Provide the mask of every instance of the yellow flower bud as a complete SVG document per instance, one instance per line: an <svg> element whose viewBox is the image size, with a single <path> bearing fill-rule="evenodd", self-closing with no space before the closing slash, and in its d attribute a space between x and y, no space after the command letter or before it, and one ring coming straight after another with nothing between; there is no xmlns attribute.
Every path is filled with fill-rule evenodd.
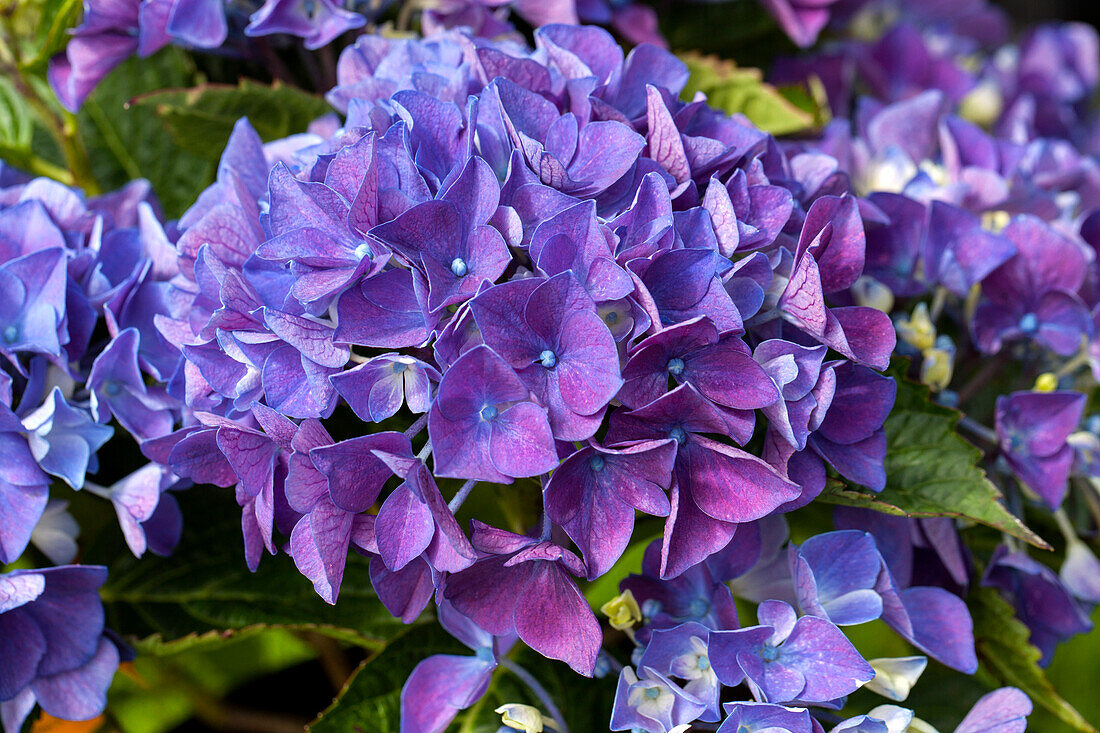
<svg viewBox="0 0 1100 733"><path fill-rule="evenodd" d="M641 622L643 618L640 608L631 591L627 590L601 606L601 612L609 617L609 622L613 629L626 630L631 628L637 623Z"/></svg>
<svg viewBox="0 0 1100 733"><path fill-rule="evenodd" d="M1034 386L1033 391L1040 392L1054 392L1058 387L1058 376L1051 372L1046 372L1039 375Z"/></svg>
<svg viewBox="0 0 1100 733"><path fill-rule="evenodd" d="M947 388L951 381L953 373L953 352L943 349L932 348L923 352L923 359L920 370L920 381L937 392Z"/></svg>
<svg viewBox="0 0 1100 733"><path fill-rule="evenodd" d="M989 128L1000 118L1004 105L1004 98L997 86L991 80L980 83L961 100L959 106L959 112L960 116L982 127Z"/></svg>
<svg viewBox="0 0 1100 733"><path fill-rule="evenodd" d="M854 298L858 305L874 308L883 312L889 314L894 307L894 297L892 291L882 283L870 276L864 275L857 279L851 289Z"/></svg>
<svg viewBox="0 0 1100 733"><path fill-rule="evenodd" d="M1011 216L1007 211L1001 210L984 212L981 217L981 222L984 229L995 233L999 233L1008 225L1011 220Z"/></svg>
<svg viewBox="0 0 1100 733"><path fill-rule="evenodd" d="M914 309L909 319L901 318L896 322L896 329L899 338L919 351L925 351L934 347L936 338L936 329L930 318L928 308L925 303L919 303Z"/></svg>

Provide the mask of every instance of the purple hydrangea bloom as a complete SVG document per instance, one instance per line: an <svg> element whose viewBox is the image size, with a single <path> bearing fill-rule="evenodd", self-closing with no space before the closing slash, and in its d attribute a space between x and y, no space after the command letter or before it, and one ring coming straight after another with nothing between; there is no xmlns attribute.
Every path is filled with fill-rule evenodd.
<svg viewBox="0 0 1100 733"><path fill-rule="evenodd" d="M716 410L688 383L638 409L614 414L608 436L609 443L672 438L678 443L671 493L672 511L666 524L661 577L673 577L725 546L733 536L738 523L757 519L797 496L800 490L762 460L743 451L714 441L701 433L729 431L726 418Z"/></svg>
<svg viewBox="0 0 1100 733"><path fill-rule="evenodd" d="M996 730L1006 733L1023 733L1026 729L1026 719L1033 709L1031 701L1026 694L1014 687L1004 687L989 693L980 698L956 728L953 733L979 733L983 731Z"/></svg>
<svg viewBox="0 0 1100 733"><path fill-rule="evenodd" d="M752 523L741 524L734 538L722 551L693 566L674 578L661 579L661 542L655 541L647 547L643 556L642 574L631 574L620 582L621 589L631 591L643 610L647 626L638 632L637 637L642 642L653 629L673 628L685 622L696 622L711 629L735 629L740 625L733 597L724 580L741 574L754 563L753 550L758 554L759 534Z"/></svg>
<svg viewBox="0 0 1100 733"><path fill-rule="evenodd" d="M871 308L858 306L830 308L825 305L825 295L851 286L862 271L865 260L865 234L855 201L852 197L822 197L813 204L806 216L787 286L779 300L778 306L783 316L801 331L856 362L880 369L886 368L895 343L895 336L886 314Z"/></svg>
<svg viewBox="0 0 1100 733"><path fill-rule="evenodd" d="M103 633L104 612L97 590L106 581L106 569L101 567L64 566L34 571L16 571L0 576L0 647L5 663L0 670L0 718L6 730L18 730L36 703L49 715L68 720L86 720L97 716L106 704L106 692L119 662L119 649Z"/></svg>
<svg viewBox="0 0 1100 733"><path fill-rule="evenodd" d="M717 722L722 718L719 706L721 687L709 658L708 645L710 630L701 624L689 622L670 629L654 630L638 663L640 667L653 669L667 677L683 680L683 692L706 704L706 709L699 714L699 719L709 722Z"/></svg>
<svg viewBox="0 0 1100 733"><path fill-rule="evenodd" d="M472 313L485 343L504 359L547 410L551 428L556 438L563 440L581 440L591 437L602 421L604 409L620 389L619 360L613 336L597 314L595 305L572 273L564 272L544 281L532 278L487 289L471 302Z"/></svg>
<svg viewBox="0 0 1100 733"><path fill-rule="evenodd" d="M976 342L986 353L997 353L1005 341L1030 338L1062 355L1070 355L1076 351L1083 337L1091 335L1092 322L1089 311L1077 294L1082 284L1086 270L1086 257L1083 248L1032 216L1015 218L1002 233L1017 248L1017 254L982 280L982 292L985 299L975 312L972 328Z"/></svg>
<svg viewBox="0 0 1100 733"><path fill-rule="evenodd" d="M98 424L94 421L88 411L71 406L65 399L59 387L55 387L43 405L23 418L23 423L28 431L28 440L32 453L42 469L63 480L74 489L80 489L84 483L85 471L90 470L95 471L97 466L96 453L111 437L114 431L111 427Z"/></svg>
<svg viewBox="0 0 1100 733"><path fill-rule="evenodd" d="M475 652L475 656L435 655L420 662L410 675L401 692L401 733L438 733L447 727L459 711L470 706L486 692L492 673L496 669L499 655L505 653L514 641L514 636L493 637L468 618L457 611L445 599L439 602L439 619L442 626L454 637Z"/></svg>
<svg viewBox="0 0 1100 733"><path fill-rule="evenodd" d="M838 0L761 0L762 4L774 17L784 31L794 43L803 48L813 45L819 34L829 21L832 5L837 4Z"/></svg>
<svg viewBox="0 0 1100 733"><path fill-rule="evenodd" d="M0 525L0 562L7 564L15 562L26 547L32 532L47 504L49 493L49 478L39 466L24 435L24 426L6 405L0 404L0 440L5 458L0 469L0 506L3 510Z"/></svg>
<svg viewBox="0 0 1100 733"><path fill-rule="evenodd" d="M1074 457L1073 449L1067 444L1067 439L1080 422L1086 399L1084 394L1072 392L1030 393L1024 392L1002 396L997 399L996 430L1005 458L1019 478L1054 509L1062 503Z"/></svg>
<svg viewBox="0 0 1100 733"><path fill-rule="evenodd" d="M551 429L546 410L529 400L530 391L504 359L486 346L478 346L460 357L445 374L440 384L437 399L429 414L428 430L436 460L436 474L509 483L513 477L536 476L558 465Z"/></svg>
<svg viewBox="0 0 1100 733"><path fill-rule="evenodd" d="M458 611L495 636L514 633L528 645L545 656L563 661L580 674L591 676L602 639L598 623L569 575L581 577L586 574L583 562L572 553L548 541L529 538L493 528L473 520L472 545L486 556L468 569L449 576L443 589L444 595Z"/></svg>
<svg viewBox="0 0 1100 733"><path fill-rule="evenodd" d="M874 676L874 672L838 628L824 619L811 616L797 617L791 606L779 601L766 601L757 610L762 625L733 631L718 631L711 634L711 659L719 679L726 685L735 685L747 680L754 695L762 702L785 702L789 701L826 702L853 692Z"/></svg>
<svg viewBox="0 0 1100 733"><path fill-rule="evenodd" d="M724 722L718 729L719 733L764 733L770 730L783 730L789 733L816 733L819 725L810 715L807 709L772 704L746 701L726 704L727 716Z"/></svg>
<svg viewBox="0 0 1100 733"><path fill-rule="evenodd" d="M1083 542L1077 541L1068 543L1066 551L1066 557L1059 571L1059 576L1067 589L1078 599L1089 604L1100 604L1100 560Z"/></svg>
<svg viewBox="0 0 1100 733"><path fill-rule="evenodd" d="M463 533L425 465L421 462L387 454L384 458L404 480L382 503L374 523L374 534L380 557L391 571L399 570L421 554L431 567L438 572L457 573L471 566L477 558L477 554Z"/></svg>
<svg viewBox="0 0 1100 733"><path fill-rule="evenodd" d="M362 27L369 18L362 13L348 10L335 0L317 0L308 4L297 0L265 0L262 5L258 2L237 3L226 0L87 0L82 24L70 31L73 37L63 52L50 60L49 81L64 108L75 112L100 81L129 56L148 57L170 43L198 49L218 49L225 45L233 30L235 46L247 55L250 51L239 30L248 11L254 10L244 31L245 36L285 34L302 38L307 49L316 49L326 45L345 32ZM372 4L370 15L384 10L388 2Z"/></svg>
<svg viewBox="0 0 1100 733"><path fill-rule="evenodd" d="M658 671L649 667L643 667L641 678L631 667L624 667L620 674L611 721L611 730L640 730L655 733L667 733L680 725L695 720L706 707L705 703L695 698Z"/></svg>
<svg viewBox="0 0 1100 733"><path fill-rule="evenodd" d="M346 10L336 0L318 0L311 6L292 0L266 0L263 6L253 14L244 32L249 36L260 36L274 34L288 34L303 38L306 48L315 49L325 46L344 32L361 27L367 22L363 15ZM208 47L221 45L217 43Z"/></svg>
<svg viewBox="0 0 1100 733"><path fill-rule="evenodd" d="M441 379L438 371L429 364L412 357L395 354L385 354L369 360L356 368L335 374L330 377L331 384L361 419L379 423L395 414L406 404L411 412L426 413L432 403L432 383Z"/></svg>
<svg viewBox="0 0 1100 733"><path fill-rule="evenodd" d="M182 531L182 517L178 504L172 494L167 491L177 483L176 477L159 465L150 463L120 480L110 487L101 487L91 484L87 484L87 490L110 500L114 506L124 538L133 554L140 558L148 549L159 555L169 555L181 539Z"/></svg>
<svg viewBox="0 0 1100 733"><path fill-rule="evenodd" d="M623 371L625 383L618 396L619 400L629 407L642 407L666 393L670 377L677 383L690 383L701 394L716 404L735 410L749 410L769 407L778 401L778 391L755 361L743 341L731 334L721 339L715 324L708 318L702 316L673 325L639 343Z"/></svg>
<svg viewBox="0 0 1100 733"><path fill-rule="evenodd" d="M641 604L645 625L633 637L643 644L687 621L730 632L739 624L728 581L756 586L754 598L795 598L783 539L762 551L762 519L813 497L825 486L826 462L852 481L882 486L883 421L893 401L894 382L872 371L885 365L895 337L888 315L852 303L849 290L867 267L866 220L885 216L850 193L836 159L826 154L792 164L769 136L696 100L679 102L688 71L672 54L645 44L626 55L602 29L547 24L535 32L536 49L453 30L422 41L365 36L343 53L332 101L348 114L344 126L314 125L309 133L264 146L246 121L239 122L218 168L218 180L181 219L165 312L154 319L160 335L183 356L174 370L164 368L152 345L138 346L136 362L171 374L167 392L184 403L186 427L148 439L144 450L176 475L237 488L250 563L288 534L293 560L324 600L335 602L349 549L368 555L373 589L391 613L411 623L430 603L478 627L474 658L436 658L418 668L406 691L405 727L439 728L479 695L496 662L488 636L513 638L586 674L594 673L602 635L572 576L594 578L612 569L631 539L637 510L665 519L663 540L647 548L642 573L622 582ZM648 659L625 682L615 721L658 731L707 715L718 723L717 683L678 664ZM468 541L453 516L481 482L508 484L542 484L541 534L516 536L476 521ZM894 622L908 638L925 638L918 612L900 602ZM828 583L828 568L817 566L821 607L834 607L851 588ZM739 446L752 446L759 409L768 422L766 461ZM897 594L879 557L873 592ZM674 680L706 689L704 704ZM494 20L474 11L467 16L488 28ZM118 319L121 335L141 320ZM107 268L103 293L119 279ZM353 414L368 425L343 425ZM568 537L584 560L563 546Z"/></svg>
<svg viewBox="0 0 1100 733"><path fill-rule="evenodd" d="M670 484L676 447L672 440L642 442L617 448L606 448L593 444L578 451L563 461L553 474L545 489L546 511L552 520L562 526L583 554L590 580L611 569L626 548L633 533L636 509L657 516L667 516L671 509L666 492Z"/></svg>
<svg viewBox="0 0 1100 733"><path fill-rule="evenodd" d="M1053 571L1022 553L1011 551L1001 544L994 553L982 579L982 585L995 587L1007 594L1016 609L1018 615L1031 631L1030 642L1042 652L1041 665L1046 666L1051 662L1056 645L1077 634L1092 630L1092 624L1084 610Z"/></svg>
<svg viewBox="0 0 1100 733"><path fill-rule="evenodd" d="M857 624L873 620L883 613L883 600L875 589L883 564L871 534L852 531L826 533L814 536L798 547L792 546L790 552L793 578L800 606L805 613L825 618L838 625Z"/></svg>

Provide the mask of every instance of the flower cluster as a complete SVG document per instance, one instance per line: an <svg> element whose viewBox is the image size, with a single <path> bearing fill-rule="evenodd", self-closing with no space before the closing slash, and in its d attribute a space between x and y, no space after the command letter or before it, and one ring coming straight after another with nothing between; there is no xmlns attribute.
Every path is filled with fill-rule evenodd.
<svg viewBox="0 0 1100 733"><path fill-rule="evenodd" d="M713 723L722 720L722 688L746 684L756 702L726 704L726 725L732 729L759 716L787 716L809 731L812 719L805 706L842 707L844 697L864 685L893 701L904 700L928 661L923 657L864 660L839 628L881 619L916 647L946 665L968 674L976 671L971 620L963 600L941 586L917 585L904 555L931 538L948 540L934 546L938 557L924 569L937 568L945 580L960 574L966 583L965 558L950 523L928 523L911 533L904 519L879 516L864 510L837 510L837 531L817 535L798 545L787 543L786 523L777 517L740 525L730 544L672 580L661 579L659 543L648 548L641 573L623 580L624 594L604 608L617 629L643 624L631 634L637 646L632 659L638 671L626 666L621 672L611 729L662 731L696 720ZM740 627L734 596L758 603L758 625ZM897 715L908 726L913 711L890 706L870 712L869 717L888 721Z"/></svg>
<svg viewBox="0 0 1100 733"><path fill-rule="evenodd" d="M439 0L419 14L424 39L364 34L341 52L327 99L338 112L287 138L264 143L247 118L237 121L212 183L178 221L165 224L144 181L93 199L57 183L0 170L0 567L18 561L31 545L58 568L0 573L0 726L18 731L35 704L63 719L95 716L122 652L104 630L103 568L80 566L64 492L85 490L111 501L132 553L171 553L183 528L173 491L198 483L234 489L249 569L282 550L325 602L337 604L350 552L365 556L378 601L407 624L428 610L471 654L427 656L401 690L402 733L437 733L484 696L499 667L523 681L543 710L509 702L498 709L508 729L568 731L553 699L511 653L520 644L587 677L617 676L611 730L680 733L695 724L722 732L865 733L931 729L902 703L931 659L966 675L978 669L968 595L1004 595L1048 664L1059 643L1090 628L1089 611L1100 602L1100 562L1084 542L1100 522L1100 417L1086 418L1087 389L1100 375L1100 168L1091 153L1096 126L1084 103L1097 87L1100 41L1081 25L1042 26L1011 46L1004 17L981 0L929 3L762 0L796 44L807 47L830 22L840 39L811 56L779 62L776 81L822 80L835 118L807 138L780 140L684 91L688 68L662 45L651 9L604 0ZM895 404L898 355L941 404L956 407L1010 513L1038 515L1066 540L1060 573L1008 537L971 552L952 517L893 517L863 508L805 509L832 484L866 500L898 484L887 475L887 420ZM83 22L49 72L62 104L74 109L115 64L169 44L215 49L246 35L293 34L316 49L376 18L388 3L89 0ZM1024 731L1031 700L1007 687L982 697L954 731ZM105 487L88 481L116 427L132 435L149 463ZM879 620L921 655L866 660L845 629ZM890 701L852 718L847 697L862 688ZM833 524L811 536L785 518L800 509ZM616 598L586 598L590 580L620 579ZM638 45L626 54L609 31L577 21L603 23ZM629 548L642 557L639 573L623 569ZM536 29L529 46L509 15Z"/></svg>
<svg viewBox="0 0 1100 733"><path fill-rule="evenodd" d="M986 3L964 3L923 30L895 6L870 6L852 22L863 37L874 28L880 37L837 45L821 68L846 72L832 78L832 106L843 117L830 123L819 138L783 146L793 165L815 168L825 181L850 180L863 196L868 262L852 297L894 314L900 353L913 358L915 373L947 403L967 414L959 426L986 449L989 469L1019 515L1027 508L1053 516L1065 539L1066 552L1060 575L1013 544L1003 544L989 558L980 583L1000 589L1013 604L1048 664L1058 643L1092 628L1087 612L1100 601L1100 563L1079 536L1090 536L1096 523L1097 420L1085 417L1087 393L1100 375L1100 296L1097 258L1100 172L1091 145L1095 122L1085 103L1097 88L1100 41L1094 29L1073 23L1038 27L1016 44L1005 44L1006 24ZM777 79L791 79L809 68L802 59L779 64ZM1000 373L1013 360L1024 366L1012 377ZM1067 508L1080 507L1090 516L1071 521ZM892 17L896 24L880 28L868 18Z"/></svg>
<svg viewBox="0 0 1100 733"><path fill-rule="evenodd" d="M226 45L245 46L244 37L284 34L301 38L308 49L320 48L347 31L360 28L387 4L378 0L353 0L354 9L348 9L338 0L312 0L308 3L296 0L122 0L85 0L83 23L71 31L73 37L63 53L51 60L49 72L50 83L63 106L74 112L109 72L132 54L147 57L169 44L201 49L219 49Z"/></svg>
<svg viewBox="0 0 1100 733"><path fill-rule="evenodd" d="M599 28L553 25L537 30L535 50L451 32L418 42L365 36L343 54L331 99L348 117L342 128L321 120L307 134L263 145L246 120L239 122L219 165L218 180L180 220L179 271L156 327L184 356L168 385L191 415L182 429L142 445L149 458L194 481L235 487L251 568L289 535L288 553L324 599L336 603L349 550L370 556L374 589L390 611L410 622L434 599L442 624L476 656L428 658L403 691L405 731L438 731L480 695L516 640L589 676L618 664L601 651L601 629L576 583L610 571L631 540L637 512L664 518L664 538L648 549L643 574L623 581L626 595L610 608L614 626L637 629L634 667L622 668L614 726L663 732L695 720L720 721L720 687L746 684L756 702L786 706L811 723L805 705L830 705L877 676L838 627L881 618L917 647L962 672L976 669L970 618L962 599L941 585L913 581L912 547L936 547L947 587L967 584L966 560L950 520L897 528L869 512L837 513L843 529L788 548L780 514L808 503L824 489L828 469L874 492L886 485L884 421L894 401L895 383L883 374L896 340L889 316L848 296L867 266L864 206L844 181L828 181L743 120L676 98L688 75L680 61L657 47L641 45L628 56ZM468 536L454 516L485 482L538 490L544 508L528 533L507 531L473 518ZM739 629L730 587L762 605L760 625ZM756 435L760 456L744 450Z"/></svg>
<svg viewBox="0 0 1100 733"><path fill-rule="evenodd" d="M1072 140L1087 152L1095 151L1095 118L1089 110L1089 99L1100 74L1100 49L1094 28L1078 22L1041 25L1027 31L1017 44L1009 42L1010 25L1004 11L985 0L968 0L955 3L908 3L884 1L865 3L857 13L846 13L837 24L837 39L804 56L777 60L772 77L778 83L790 83L815 77L824 85L833 114L847 119L858 96L862 116L873 114L878 106L905 100L933 89L943 93L945 104L963 118L992 130L998 137L1018 144L1040 137Z"/></svg>
<svg viewBox="0 0 1100 733"><path fill-rule="evenodd" d="M17 571L0 575L0 652L4 661L0 668L0 725L4 731L19 731L36 703L52 716L68 720L92 719L101 712L106 702L106 692L120 660L120 651L115 642L103 633L104 613L97 591L107 578L106 567L63 566L33 571Z"/></svg>
<svg viewBox="0 0 1100 733"><path fill-rule="evenodd" d="M359 29L380 18L394 0L169 0L85 0L83 23L71 30L72 40L50 63L49 80L60 103L74 112L105 76L125 59L135 54L144 58L171 44L195 49L216 50L238 56L262 58L264 54L250 41L257 37L279 35L300 38L306 49L315 50L328 45L347 32ZM553 23L595 23L610 26L633 43L649 42L664 45L653 10L645 6L602 0L440 0L425 6L419 20L426 35L457 27L468 28L478 36L523 38L509 19L510 10L523 21L536 27ZM402 0L412 8L415 0Z"/></svg>
<svg viewBox="0 0 1100 733"><path fill-rule="evenodd" d="M77 192L44 178L29 180L4 167L0 172L0 349L4 359L0 372L0 566L17 562L31 544L51 563L65 565L76 558L78 527L63 496L84 489L111 501L126 541L135 555L170 552L179 540L182 520L176 501L168 491L177 479L156 465L148 465L105 488L85 479L99 470L98 451L118 445L112 421L140 441L171 433L180 407L163 389L146 383L167 378L179 357L174 347L161 340L152 324L170 278L178 272L174 248L161 224L147 183L139 180L114 193L86 200ZM104 568L70 566L0 575L0 708L6 730L17 730L36 701L50 714L81 720L98 714L119 657L115 645L103 638L103 611L96 592L107 576Z"/></svg>
<svg viewBox="0 0 1100 733"><path fill-rule="evenodd" d="M148 548L165 554L179 541L180 517L174 498L164 492L175 483L174 477L151 465L106 488L86 481L86 475L98 471L97 453L114 435L111 419L140 442L172 432L180 404L146 379L163 382L175 367L179 352L158 335L152 323L172 276L178 272L174 248L160 222L147 182L137 181L116 192L86 200L79 193L47 179L25 180L5 170L0 196L0 292L0 352L5 357L0 373L0 420L5 455L0 482L0 564L14 563L31 542L54 563L64 564L76 557L75 526L60 497L51 501L51 483L78 491L85 488L112 501L131 549L139 556Z"/></svg>

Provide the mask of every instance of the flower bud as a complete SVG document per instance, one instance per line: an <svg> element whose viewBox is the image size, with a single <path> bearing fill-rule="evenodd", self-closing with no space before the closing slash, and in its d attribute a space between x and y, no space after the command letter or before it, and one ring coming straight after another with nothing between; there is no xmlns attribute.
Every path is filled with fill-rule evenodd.
<svg viewBox="0 0 1100 733"><path fill-rule="evenodd" d="M615 630L626 630L631 628L636 624L642 621L642 613L631 591L627 590L601 606L601 612L609 617L609 623Z"/></svg>
<svg viewBox="0 0 1100 733"><path fill-rule="evenodd" d="M954 360L956 349L950 337L941 336L936 339L934 347L923 352L923 359L920 370L920 381L935 391L940 391L949 386L953 375Z"/></svg>
<svg viewBox="0 0 1100 733"><path fill-rule="evenodd" d="M1058 379L1057 375L1051 372L1045 372L1038 376L1033 387L1033 391L1046 393L1055 391L1058 387Z"/></svg>
<svg viewBox="0 0 1100 733"><path fill-rule="evenodd" d="M909 319L902 317L897 319L895 326L899 339L921 352L935 347L936 329L930 318L927 305L920 302L914 309Z"/></svg>
<svg viewBox="0 0 1100 733"><path fill-rule="evenodd" d="M853 297L858 305L874 308L888 314L894 307L894 297L892 291L882 283L872 277L865 275L857 279L851 288Z"/></svg>
<svg viewBox="0 0 1100 733"><path fill-rule="evenodd" d="M872 659L868 662L875 671L875 677L865 685L866 688L891 700L900 702L906 699L913 686L917 681L927 666L927 659L922 656Z"/></svg>
<svg viewBox="0 0 1100 733"><path fill-rule="evenodd" d="M1007 211L1001 210L989 211L982 214L981 219L982 227L988 231L995 233L1000 233L1008 224L1011 220L1011 216Z"/></svg>
<svg viewBox="0 0 1100 733"><path fill-rule="evenodd" d="M959 116L985 128L991 127L1000 117L1004 107L1004 98L996 84L989 79L978 84L959 102Z"/></svg>
<svg viewBox="0 0 1100 733"><path fill-rule="evenodd" d="M502 715L502 723L507 727L527 733L542 733L544 726L553 727L552 722L546 719L538 709L524 704L510 703L496 708L494 712Z"/></svg>

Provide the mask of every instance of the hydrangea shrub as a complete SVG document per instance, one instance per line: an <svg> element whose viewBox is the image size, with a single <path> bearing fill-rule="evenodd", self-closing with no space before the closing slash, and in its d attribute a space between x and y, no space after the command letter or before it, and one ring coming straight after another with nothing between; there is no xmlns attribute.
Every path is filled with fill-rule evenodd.
<svg viewBox="0 0 1100 733"><path fill-rule="evenodd" d="M105 696L120 662L192 634L251 632L258 624L331 635L372 655L313 729L435 733L453 729L681 731L926 731L919 677L990 684L935 720L960 732L1024 730L1035 707L1074 730L1094 730L1044 675L1060 645L1089 631L1100 590L1095 551L1099 438L1087 397L1100 374L1095 213L1100 207L1091 97L1100 76L1100 41L1083 23L1041 25L1010 41L1009 17L989 3L761 2L789 41L763 86L759 76L692 55L714 95L688 92L691 73L658 30L658 15L642 3L449 1L433 4L89 0L66 46L14 69L13 88L39 103L47 80L56 95L39 113L69 170L18 147L31 174L0 167L0 431L0 722L18 732L38 705L45 716L81 721L117 709ZM334 111L285 137L205 87L155 111L175 134L189 126L233 127L205 186L179 218L167 221L148 182L93 196L51 178L81 182L81 141L69 115L126 56L148 56L169 43L277 65L295 54L335 85L317 89ZM231 494L240 513L220 547L241 546L246 573L218 577L224 562L194 563L188 540L210 517L184 506L215 506ZM133 557L107 562L101 536L123 543ZM142 571L166 589L144 606ZM166 622L164 604L183 604L183 617Z"/></svg>

